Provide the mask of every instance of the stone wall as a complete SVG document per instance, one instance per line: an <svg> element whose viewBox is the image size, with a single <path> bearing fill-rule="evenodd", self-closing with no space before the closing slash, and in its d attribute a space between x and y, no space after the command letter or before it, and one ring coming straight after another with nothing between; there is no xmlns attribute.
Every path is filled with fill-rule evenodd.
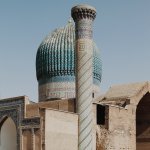
<svg viewBox="0 0 150 150"><path fill-rule="evenodd" d="M57 111L53 110L46 109L45 112L45 150L50 150L48 149L57 150L78 150L78 115L70 113Z"/></svg>

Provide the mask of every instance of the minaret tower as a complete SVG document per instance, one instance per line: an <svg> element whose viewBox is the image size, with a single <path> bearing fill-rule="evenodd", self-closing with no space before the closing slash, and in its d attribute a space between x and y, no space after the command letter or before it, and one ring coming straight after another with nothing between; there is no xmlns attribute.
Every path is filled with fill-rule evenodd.
<svg viewBox="0 0 150 150"><path fill-rule="evenodd" d="M78 5L74 7L73 7L71 11L72 17L75 22L76 42L76 48L75 53L76 53L75 57L76 61L76 90L77 108L77 112L79 115L79 150L91 150L93 149L92 136L92 123L93 125L92 118L92 85L93 81L92 72L92 62L93 58L92 41L93 43L92 34L92 24L96 16L96 10L95 8L88 5Z"/></svg>

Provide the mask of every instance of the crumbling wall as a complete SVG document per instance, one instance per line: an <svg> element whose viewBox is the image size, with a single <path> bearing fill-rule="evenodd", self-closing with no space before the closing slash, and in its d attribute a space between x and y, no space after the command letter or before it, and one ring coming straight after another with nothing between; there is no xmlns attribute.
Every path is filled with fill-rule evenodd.
<svg viewBox="0 0 150 150"><path fill-rule="evenodd" d="M96 127L96 150L103 150L107 149L108 144L109 146L110 139L109 132L104 126L98 125Z"/></svg>
<svg viewBox="0 0 150 150"><path fill-rule="evenodd" d="M97 150L135 150L136 148L136 135L135 122L136 124L135 116L135 112L136 108L134 106L130 105L129 105L127 109L119 107L114 106L110 106L109 108L108 115L104 117L108 119L108 124L106 125L101 126L97 126L96 132L97 142Z"/></svg>
<svg viewBox="0 0 150 150"><path fill-rule="evenodd" d="M131 105L128 105L126 109L125 108L117 107L110 107L109 114L109 128L111 141L110 144L111 149L119 150L122 149L135 150L136 142L136 135L135 137L136 131L135 132L136 122L135 117L136 111L136 107Z"/></svg>

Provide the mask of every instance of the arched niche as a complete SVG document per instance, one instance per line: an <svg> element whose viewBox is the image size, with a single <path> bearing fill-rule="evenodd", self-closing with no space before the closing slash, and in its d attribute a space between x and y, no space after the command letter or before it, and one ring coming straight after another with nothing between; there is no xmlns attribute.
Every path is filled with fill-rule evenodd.
<svg viewBox="0 0 150 150"><path fill-rule="evenodd" d="M138 105L137 104L136 117L136 150L150 150L150 93L148 93L150 92L146 93L140 101Z"/></svg>
<svg viewBox="0 0 150 150"><path fill-rule="evenodd" d="M13 120L9 117L5 117L0 123L0 150L17 150L17 135L16 126Z"/></svg>

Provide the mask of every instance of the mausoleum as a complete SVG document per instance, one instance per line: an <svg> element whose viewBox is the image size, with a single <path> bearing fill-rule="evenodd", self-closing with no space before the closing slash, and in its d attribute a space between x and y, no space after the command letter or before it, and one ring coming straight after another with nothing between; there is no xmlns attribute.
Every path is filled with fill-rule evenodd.
<svg viewBox="0 0 150 150"><path fill-rule="evenodd" d="M87 5L77 5L71 9L71 15L72 17L64 27L57 28L44 39L39 46L36 57L36 75L38 83L38 90L39 98L37 103L31 101L27 96L15 97L0 100L0 150L137 150L150 150L150 84L148 81L140 83L132 83L121 85L112 86L105 94L101 95L100 90L100 86L102 75L102 64L100 51L93 39L93 23L96 16L96 10L94 7Z"/></svg>

